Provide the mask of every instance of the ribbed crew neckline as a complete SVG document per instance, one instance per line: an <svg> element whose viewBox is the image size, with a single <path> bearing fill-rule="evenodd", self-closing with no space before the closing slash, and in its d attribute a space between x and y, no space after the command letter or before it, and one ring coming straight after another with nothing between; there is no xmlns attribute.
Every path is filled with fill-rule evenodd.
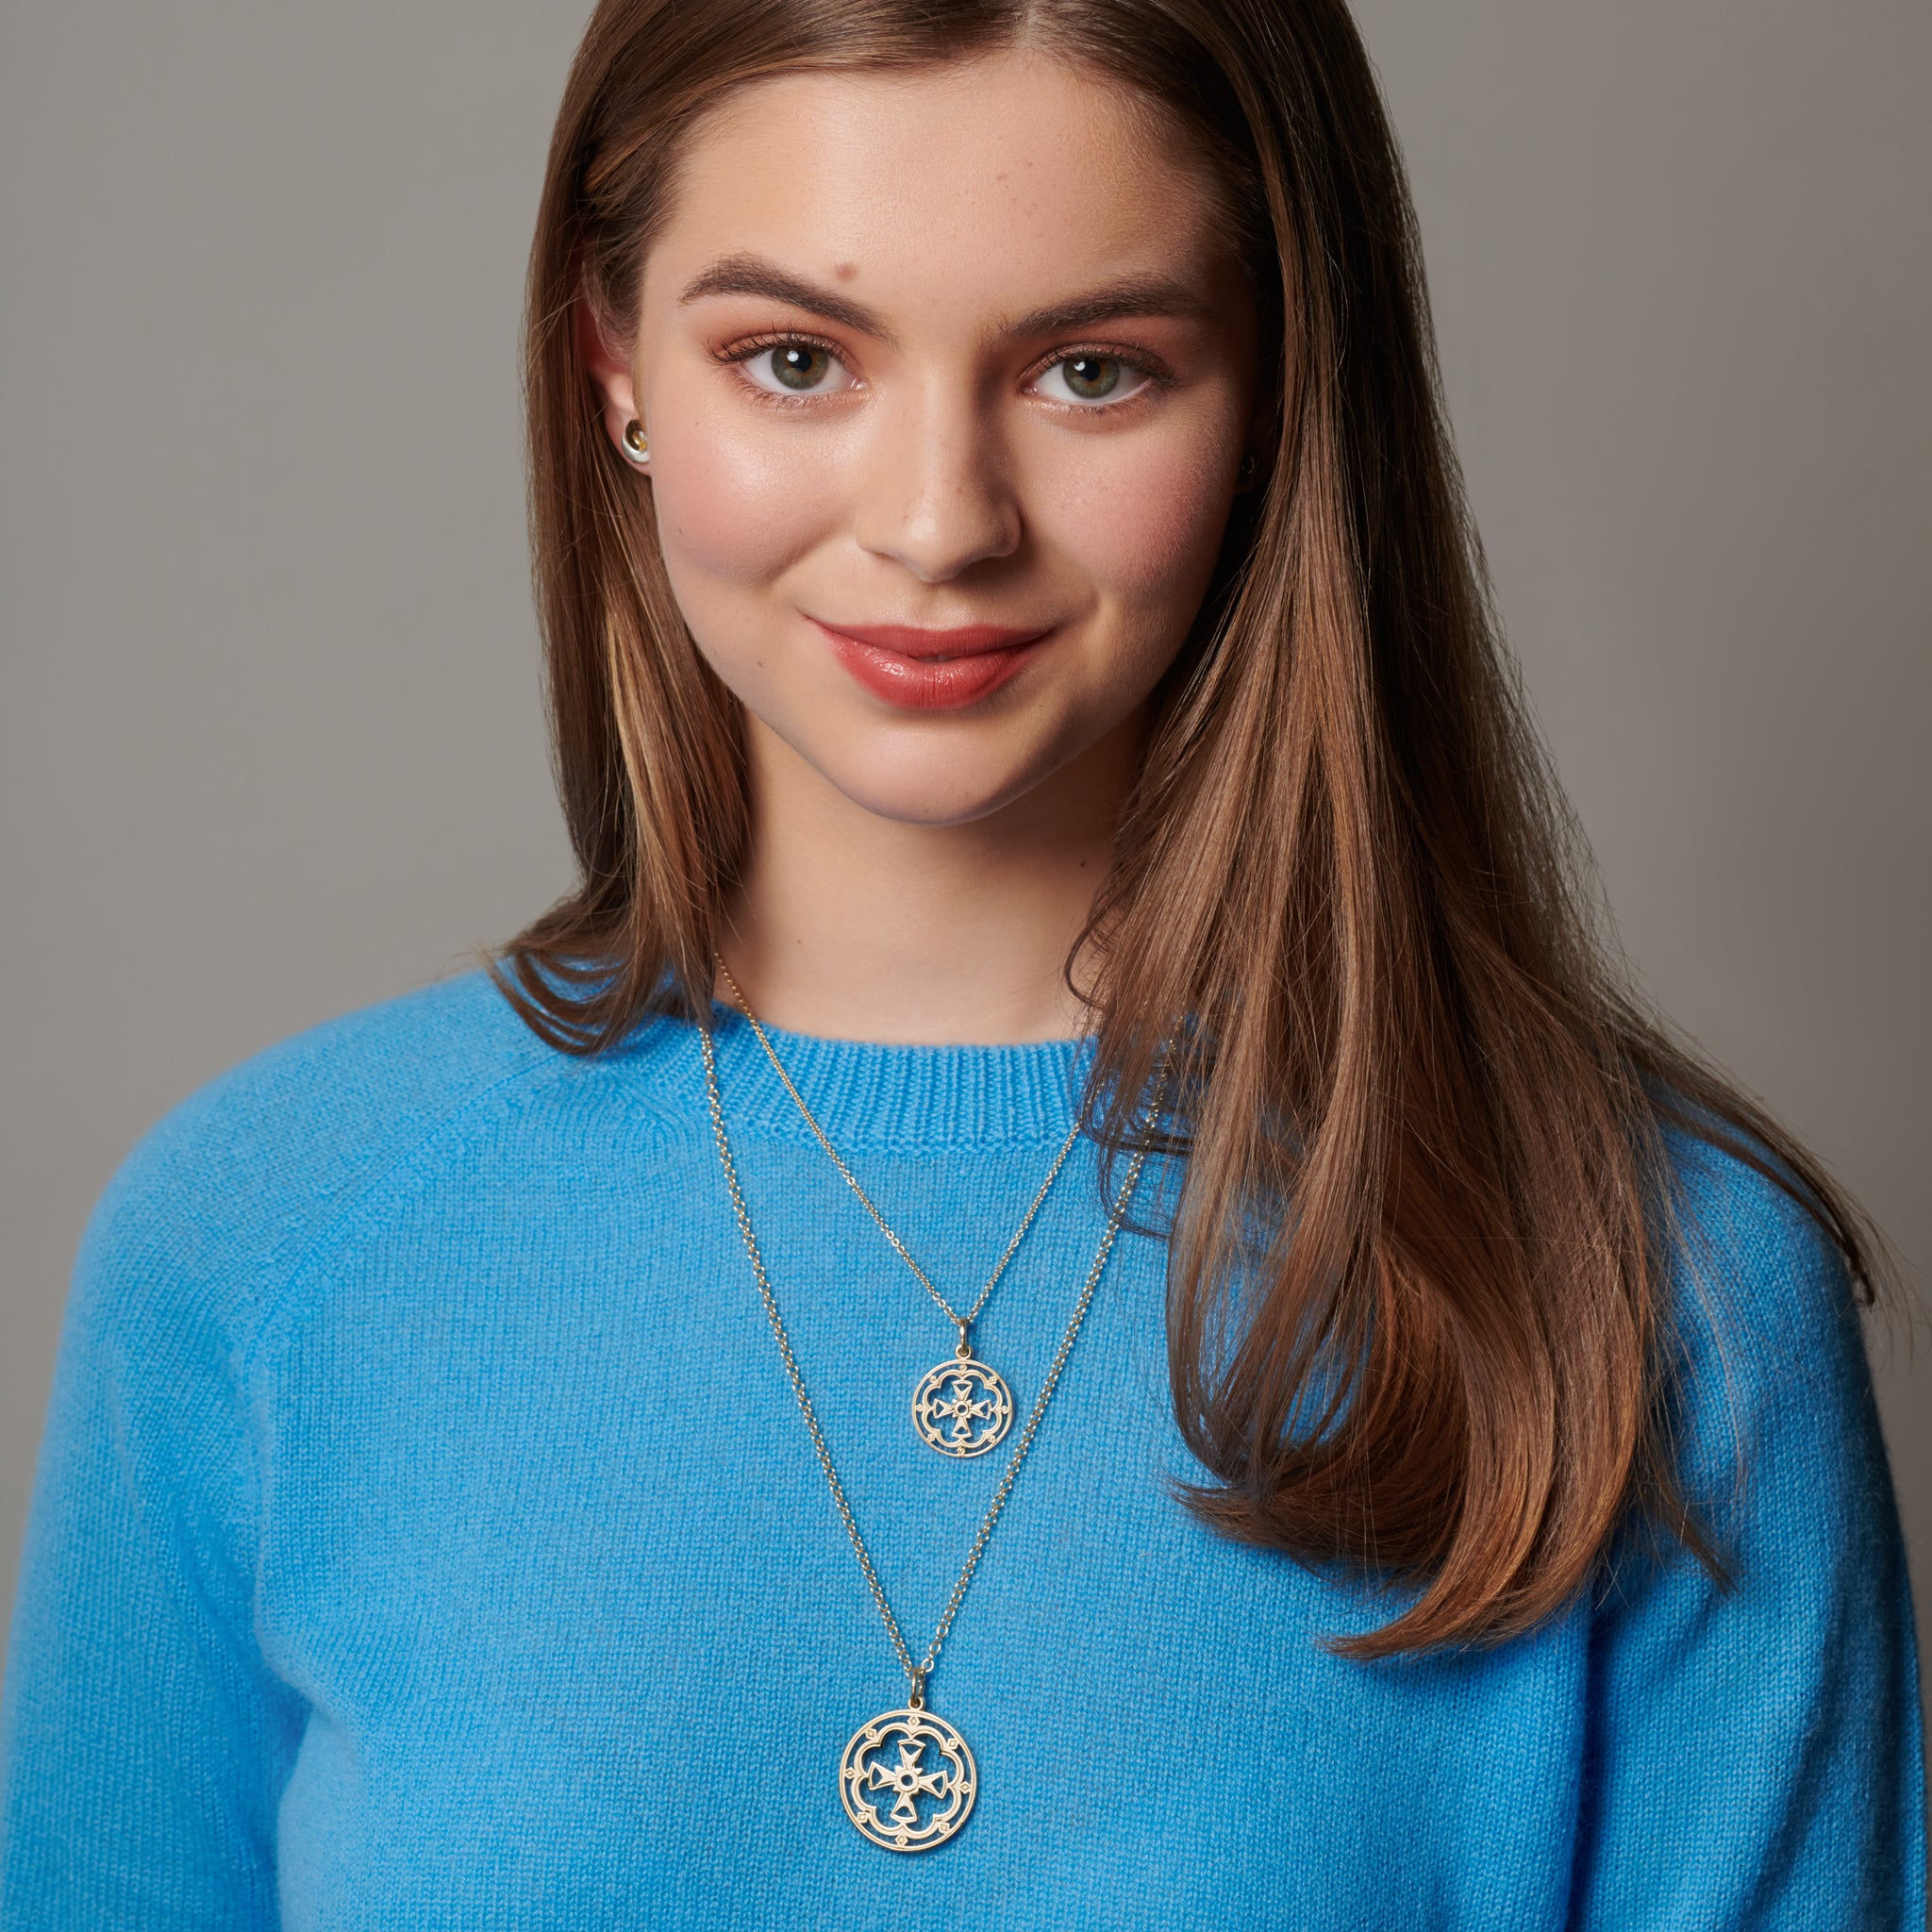
<svg viewBox="0 0 1932 1932"><path fill-rule="evenodd" d="M1059 1141L1070 1128L1095 1045L1091 1036L1004 1045L889 1044L794 1033L767 1024L764 1030L791 1079L836 1146L876 1145L908 1151L936 1146L972 1147ZM745 1019L732 1008L715 1005L711 1013L722 1098L730 1127L811 1142L812 1136ZM703 1102L696 1041L688 1041L691 1100Z"/></svg>

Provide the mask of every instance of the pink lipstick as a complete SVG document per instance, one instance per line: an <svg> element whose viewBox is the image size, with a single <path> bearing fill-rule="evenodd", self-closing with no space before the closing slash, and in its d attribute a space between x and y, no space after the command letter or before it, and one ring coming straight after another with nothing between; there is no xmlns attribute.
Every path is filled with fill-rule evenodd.
<svg viewBox="0 0 1932 1932"><path fill-rule="evenodd" d="M1054 628L1022 628L981 624L937 630L898 625L834 625L814 618L810 620L825 637L842 666L870 692L896 708L924 710L962 708L986 699L1018 674Z"/></svg>

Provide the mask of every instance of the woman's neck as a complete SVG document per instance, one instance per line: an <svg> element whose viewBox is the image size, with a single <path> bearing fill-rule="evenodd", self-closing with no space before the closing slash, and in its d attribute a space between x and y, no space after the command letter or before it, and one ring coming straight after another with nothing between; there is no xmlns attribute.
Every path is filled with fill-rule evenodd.
<svg viewBox="0 0 1932 1932"><path fill-rule="evenodd" d="M752 719L747 736L754 812L753 849L722 950L758 1017L791 1031L879 1042L994 1044L1064 1038L1090 1030L1091 1016L1067 987L1064 971L1110 862L1113 833L1141 737L1137 719L1009 805L970 824L929 825L890 821L854 803L776 736Z"/></svg>

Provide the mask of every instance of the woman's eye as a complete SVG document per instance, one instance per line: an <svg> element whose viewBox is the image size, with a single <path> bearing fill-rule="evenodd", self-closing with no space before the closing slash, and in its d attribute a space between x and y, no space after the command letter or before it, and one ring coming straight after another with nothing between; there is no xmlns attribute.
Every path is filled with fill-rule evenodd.
<svg viewBox="0 0 1932 1932"><path fill-rule="evenodd" d="M761 348L740 363L752 383L768 392L780 395L810 393L841 385L827 378L847 375L839 359L820 344L797 340Z"/></svg>
<svg viewBox="0 0 1932 1932"><path fill-rule="evenodd" d="M1051 400L1079 404L1118 403L1138 392L1153 379L1146 372L1115 356L1079 354L1063 358L1048 366L1033 386Z"/></svg>

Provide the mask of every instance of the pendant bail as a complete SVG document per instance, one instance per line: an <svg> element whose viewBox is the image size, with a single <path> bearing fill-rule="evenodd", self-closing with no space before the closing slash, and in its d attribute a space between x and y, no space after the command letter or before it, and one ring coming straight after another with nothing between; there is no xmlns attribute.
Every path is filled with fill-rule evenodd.
<svg viewBox="0 0 1932 1932"><path fill-rule="evenodd" d="M915 1712L924 1709L924 1689L925 1668L915 1666L909 1673L909 1684L908 1707Z"/></svg>
<svg viewBox="0 0 1932 1932"><path fill-rule="evenodd" d="M956 1352L958 1359L966 1360L973 1358L970 1340L970 1324L968 1321L961 1320L957 1323L959 1337Z"/></svg>

